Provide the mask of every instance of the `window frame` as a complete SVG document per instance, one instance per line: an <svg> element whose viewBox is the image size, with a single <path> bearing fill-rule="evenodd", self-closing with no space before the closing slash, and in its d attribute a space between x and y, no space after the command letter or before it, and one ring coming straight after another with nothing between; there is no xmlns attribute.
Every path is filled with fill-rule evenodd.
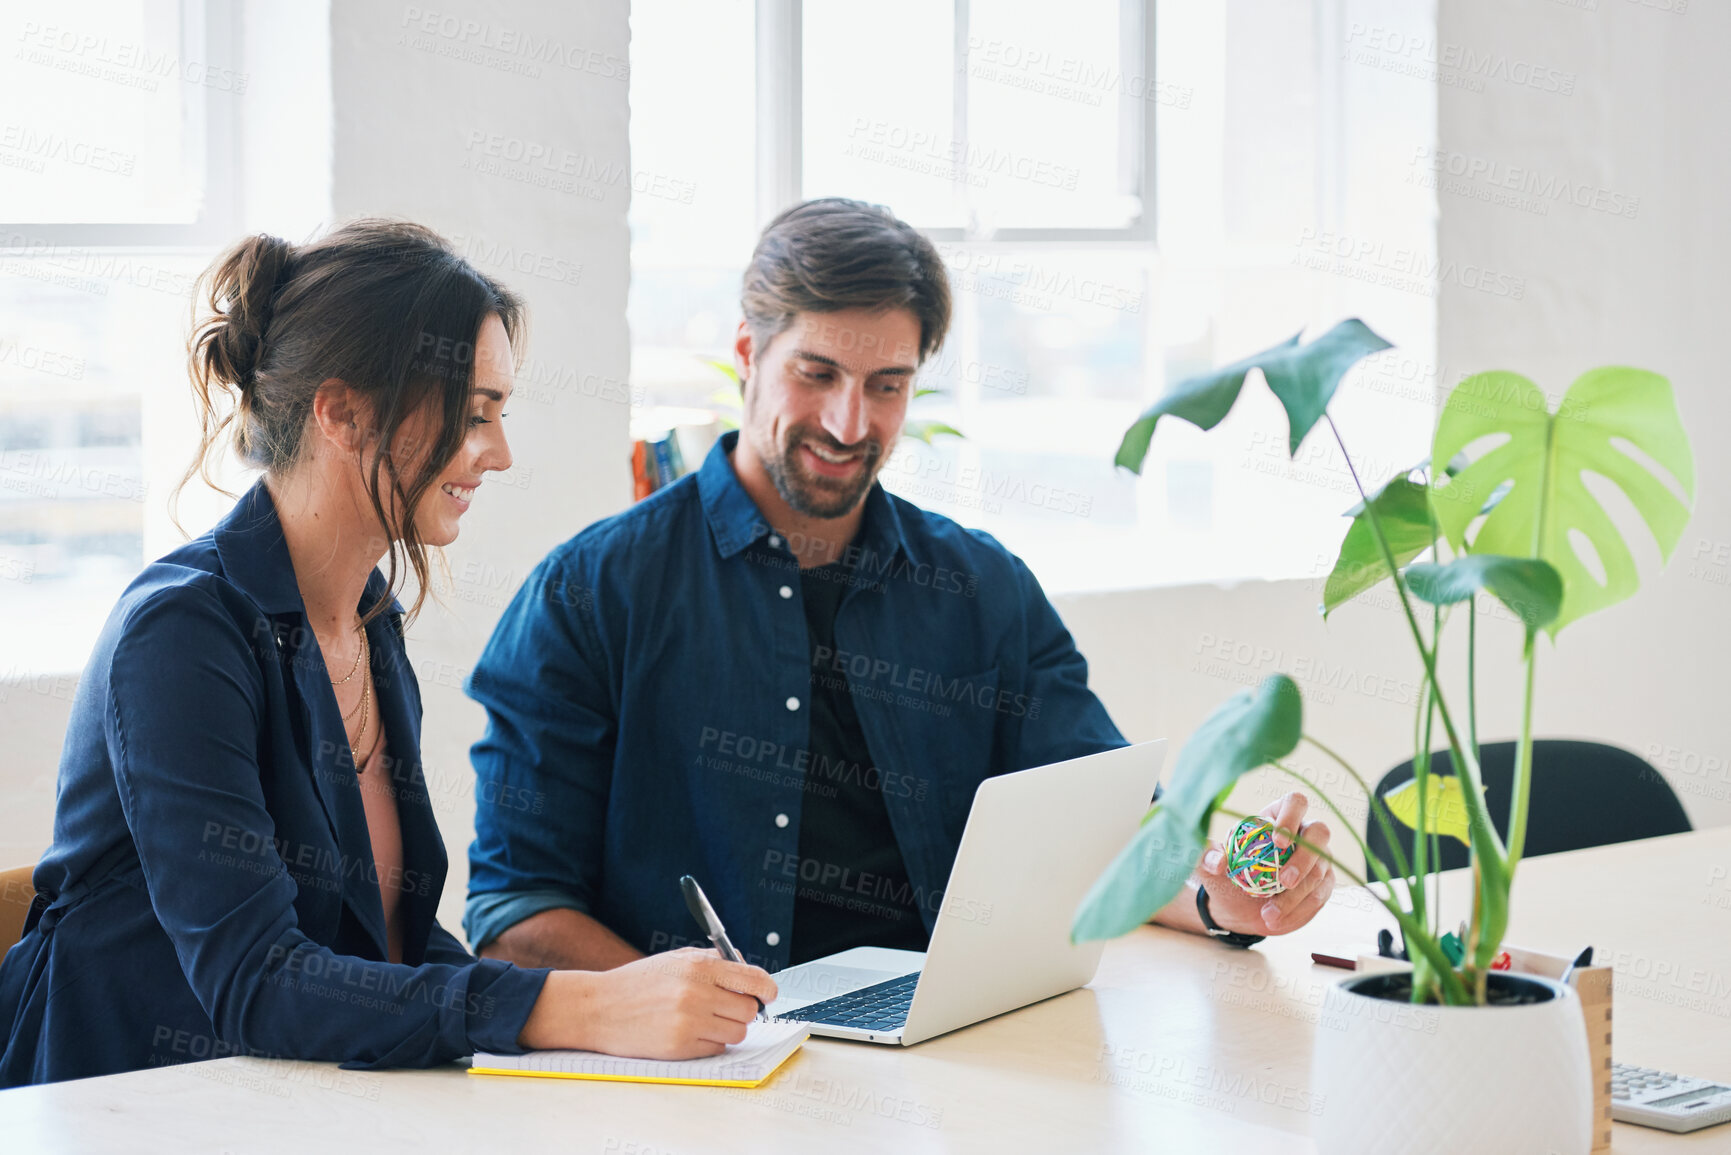
<svg viewBox="0 0 1731 1155"><path fill-rule="evenodd" d="M242 225L240 154L241 144L239 102L229 94L177 78L175 83L197 90L184 101L188 126L196 144L202 178L202 196L193 222L172 224L136 222L79 223L69 222L0 222L0 253L29 257L34 250L72 248L103 251L126 250L131 252L212 251L232 242ZM160 10L179 9L179 60L209 61L215 57L237 65L241 57L240 20L232 4L207 0L157 0Z"/></svg>
<svg viewBox="0 0 1731 1155"><path fill-rule="evenodd" d="M756 131L758 228L764 227L779 212L803 199L803 0L756 0ZM1157 240L1156 121L1151 101L1120 92L1117 96L1122 117L1119 141L1119 183L1122 192L1138 197L1142 210L1129 225L1119 228L1007 228L988 231L948 227L918 227L934 243L1051 246L1129 245L1151 249ZM1120 75L1151 78L1155 53L1155 0L1119 0ZM954 14L952 138L966 145L970 0L952 0Z"/></svg>

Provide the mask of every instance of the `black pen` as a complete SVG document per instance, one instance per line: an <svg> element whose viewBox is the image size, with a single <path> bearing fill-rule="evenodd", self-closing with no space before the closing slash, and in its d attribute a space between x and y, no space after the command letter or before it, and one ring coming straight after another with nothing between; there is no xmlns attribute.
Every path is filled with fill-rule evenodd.
<svg viewBox="0 0 1731 1155"><path fill-rule="evenodd" d="M731 942L722 923L696 880L691 875L685 875L679 880L688 909L723 958L736 963L745 963L744 959ZM760 1017L765 1013L765 1007L761 1000L753 997L759 1008Z"/></svg>

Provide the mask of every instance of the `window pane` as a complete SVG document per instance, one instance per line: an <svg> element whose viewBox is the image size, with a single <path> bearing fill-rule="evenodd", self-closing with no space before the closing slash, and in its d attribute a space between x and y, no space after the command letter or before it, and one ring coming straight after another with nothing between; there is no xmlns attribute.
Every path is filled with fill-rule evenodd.
<svg viewBox="0 0 1731 1155"><path fill-rule="evenodd" d="M865 7L851 0L807 0L803 12L803 189L805 197L844 196L892 206L899 216L920 227L959 227L966 223L965 188L979 175L968 167L953 119L954 29L952 4L935 0L883 0Z"/></svg>
<svg viewBox="0 0 1731 1155"><path fill-rule="evenodd" d="M147 508L163 508L167 494L148 490L146 476L177 476L185 460L178 444L163 454L173 460L147 473L142 405L147 394L184 426L191 421L183 351L188 289L206 257L61 249L0 258L0 672L60 673L80 669L113 601L142 565Z"/></svg>
<svg viewBox="0 0 1731 1155"><path fill-rule="evenodd" d="M1136 62L1126 66L1120 32L1120 0L1072 0L1057 6L1046 0L987 0L969 5L966 168L969 199L977 228L1124 228L1140 214L1140 201L1129 169L1136 155L1135 121L1146 94L1144 72Z"/></svg>
<svg viewBox="0 0 1731 1155"><path fill-rule="evenodd" d="M31 5L0 23L7 59L0 71L0 223L191 223L197 219L203 191L202 134L196 130L204 91L244 89L244 81L221 61L199 60L184 50L179 5L158 0L92 0L75 6Z"/></svg>

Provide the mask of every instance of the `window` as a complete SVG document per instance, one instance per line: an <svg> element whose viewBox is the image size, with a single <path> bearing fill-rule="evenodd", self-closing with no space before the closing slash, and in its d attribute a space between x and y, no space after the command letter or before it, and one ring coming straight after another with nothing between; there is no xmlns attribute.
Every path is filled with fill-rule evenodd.
<svg viewBox="0 0 1731 1155"><path fill-rule="evenodd" d="M185 394L183 335L191 285L218 245L231 239L235 228L234 113L248 78L236 68L227 6L148 0L102 0L71 9L43 4L13 11L0 33L11 47L0 79L0 423L0 676L78 671L118 592L142 567L147 516L158 516L163 496L148 483L146 397Z"/></svg>
<svg viewBox="0 0 1731 1155"><path fill-rule="evenodd" d="M957 308L947 345L926 364L916 414L948 421L967 437L902 443L882 475L887 489L999 537L1054 591L1215 580L1318 577L1328 570L1314 543L1343 526L1340 514L1354 503L1353 468L1372 486L1425 456L1439 388L1451 382L1435 362L1435 206L1424 158L1434 155L1435 83L1351 52L1353 31L1370 23L1418 34L1435 25L1430 0L1070 0L881 0L867 11L841 0L761 0L722 5L643 0L633 4L633 152L689 135L728 149L723 168L705 156L690 175L706 208L681 215L633 200L633 377L645 390L638 425L671 424L725 384L701 359L726 355L742 272L758 227L788 202L838 194L885 204L934 239L949 270ZM1398 346L1349 375L1334 410L1350 445L1375 451L1350 463L1319 433L1289 462L1284 415L1263 390L1213 434L1165 422L1140 479L1111 467L1119 437L1141 409L1184 375L1356 314ZM702 11L709 59L729 61L703 103L658 104L651 70L671 64L670 31ZM704 253L671 273L669 252Z"/></svg>

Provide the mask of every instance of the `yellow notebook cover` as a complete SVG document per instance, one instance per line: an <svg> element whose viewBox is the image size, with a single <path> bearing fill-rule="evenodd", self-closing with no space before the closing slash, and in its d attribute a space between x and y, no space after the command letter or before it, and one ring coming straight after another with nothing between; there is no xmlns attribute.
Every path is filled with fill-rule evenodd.
<svg viewBox="0 0 1731 1155"><path fill-rule="evenodd" d="M470 1067L471 1075L497 1075L753 1088L760 1086L801 1047L809 1032L807 1024L797 1022L753 1023L749 1025L746 1039L714 1057L675 1061L631 1059L584 1051L559 1050L533 1051L518 1055L475 1053Z"/></svg>

